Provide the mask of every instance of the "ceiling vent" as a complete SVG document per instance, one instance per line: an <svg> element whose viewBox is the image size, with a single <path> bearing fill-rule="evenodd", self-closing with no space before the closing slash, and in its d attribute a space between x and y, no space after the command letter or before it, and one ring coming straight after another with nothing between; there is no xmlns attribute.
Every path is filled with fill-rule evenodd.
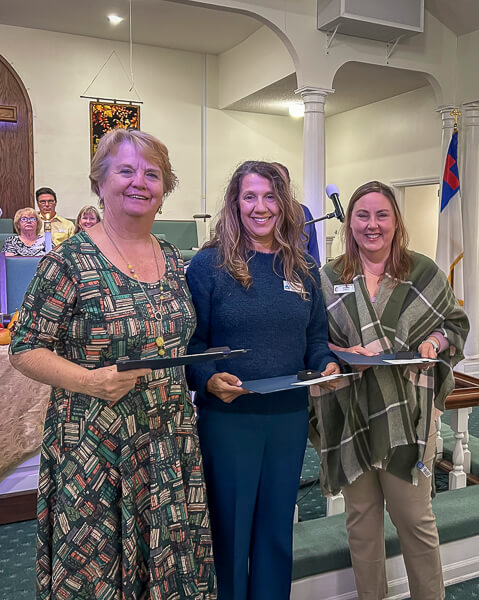
<svg viewBox="0 0 479 600"><path fill-rule="evenodd" d="M329 32L333 31L337 28L337 33L386 42L414 35L423 32L424 24L424 0L318 0L318 29Z"/></svg>

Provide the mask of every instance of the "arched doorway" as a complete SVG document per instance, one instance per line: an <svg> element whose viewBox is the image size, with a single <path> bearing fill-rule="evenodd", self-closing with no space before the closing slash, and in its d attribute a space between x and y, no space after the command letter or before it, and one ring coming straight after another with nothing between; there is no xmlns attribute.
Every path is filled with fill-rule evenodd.
<svg viewBox="0 0 479 600"><path fill-rule="evenodd" d="M33 205L33 132L31 103L26 89L22 81L16 72L4 57L0 56L0 206L3 212L2 217L12 218L19 208Z"/></svg>

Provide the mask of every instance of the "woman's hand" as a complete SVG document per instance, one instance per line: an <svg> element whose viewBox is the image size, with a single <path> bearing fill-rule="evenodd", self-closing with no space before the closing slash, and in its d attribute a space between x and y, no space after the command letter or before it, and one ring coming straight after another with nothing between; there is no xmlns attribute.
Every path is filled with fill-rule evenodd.
<svg viewBox="0 0 479 600"><path fill-rule="evenodd" d="M138 378L150 374L152 369L136 369L118 372L116 365L91 370L88 370L83 377L82 386L85 388L83 393L108 401L111 407L119 400L135 387Z"/></svg>
<svg viewBox="0 0 479 600"><path fill-rule="evenodd" d="M426 340L419 345L418 350L422 358L435 360L437 357L437 353L433 345L430 341ZM425 363L419 366L419 368L424 369L428 369L434 365L434 363Z"/></svg>
<svg viewBox="0 0 479 600"><path fill-rule="evenodd" d="M347 348L343 348L333 344L329 343L330 350L334 350L359 354L366 356L374 356L378 354L377 352L373 352L367 349L360 345L355 345ZM354 371L360 373L371 367L366 365L362 366L355 365L357 366L352 367Z"/></svg>
<svg viewBox="0 0 479 600"><path fill-rule="evenodd" d="M45 348L36 348L23 353L10 355L10 362L14 368L18 370L26 376L42 383L67 390L74 393L79 393L99 398L108 401L112 405L134 388L138 378L151 373L151 369L140 369L118 372L116 365L94 369L87 369L68 360Z"/></svg>
<svg viewBox="0 0 479 600"><path fill-rule="evenodd" d="M356 345L348 348L343 348L341 349L342 351L354 353L366 356L373 356L379 354L376 352L372 352L360 345Z"/></svg>
<svg viewBox="0 0 479 600"><path fill-rule="evenodd" d="M356 345L349 347L341 347L334 344L330 342L328 345L331 350L336 351L349 352L354 353L361 354L365 356L373 356L378 354L378 352L372 352L360 345Z"/></svg>
<svg viewBox="0 0 479 600"><path fill-rule="evenodd" d="M206 391L216 396L226 403L230 403L240 395L249 393L249 391L241 388L242 383L240 379L234 375L226 372L219 373L215 373L208 381L206 385Z"/></svg>
<svg viewBox="0 0 479 600"><path fill-rule="evenodd" d="M422 358L426 358L435 360L437 358L437 354L432 343L431 342L426 340L426 341L422 342L418 348L418 352L420 353L421 357Z"/></svg>
<svg viewBox="0 0 479 600"><path fill-rule="evenodd" d="M341 370L338 364L334 362L331 362L326 365L325 369L320 374L324 377L332 375L340 374ZM326 389L331 390L335 389L337 386L337 380L332 380L323 383L319 382L318 383L319 386Z"/></svg>

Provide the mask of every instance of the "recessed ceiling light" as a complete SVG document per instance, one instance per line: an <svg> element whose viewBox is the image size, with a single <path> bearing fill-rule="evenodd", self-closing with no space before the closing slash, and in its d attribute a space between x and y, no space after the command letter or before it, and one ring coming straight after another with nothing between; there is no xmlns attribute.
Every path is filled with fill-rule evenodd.
<svg viewBox="0 0 479 600"><path fill-rule="evenodd" d="M108 19L112 25L117 25L124 20L123 18L117 15L111 14L113 15L108 15Z"/></svg>
<svg viewBox="0 0 479 600"><path fill-rule="evenodd" d="M288 108L290 117L299 118L304 117L304 104L301 102L295 102L290 104Z"/></svg>

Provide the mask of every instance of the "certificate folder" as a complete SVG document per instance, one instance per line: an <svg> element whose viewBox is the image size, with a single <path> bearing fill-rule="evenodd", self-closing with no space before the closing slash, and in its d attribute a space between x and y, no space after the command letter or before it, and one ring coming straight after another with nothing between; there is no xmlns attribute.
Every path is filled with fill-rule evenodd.
<svg viewBox="0 0 479 600"><path fill-rule="evenodd" d="M255 393L264 394L272 393L297 387L306 387L318 383L325 382L329 380L339 379L345 377L353 377L357 374L339 374L335 375L308 380L298 380L298 376L296 375L283 376L253 380L243 382L241 387Z"/></svg>
<svg viewBox="0 0 479 600"><path fill-rule="evenodd" d="M386 366L412 364L421 364L437 362L437 360L421 358L420 353L409 353L407 358L405 358L406 353L388 354L381 354L370 356L366 356L351 352L337 351L333 351L334 354L345 363L351 366Z"/></svg>
<svg viewBox="0 0 479 600"><path fill-rule="evenodd" d="M128 359L120 360L116 363L118 371L125 371L135 369L147 368L154 369L162 369L175 366L181 366L210 361L222 360L238 356L250 351L247 349L240 349L232 350L226 346L221 348L212 348L200 354L188 354L174 358L170 357L163 358L157 357L150 359Z"/></svg>

